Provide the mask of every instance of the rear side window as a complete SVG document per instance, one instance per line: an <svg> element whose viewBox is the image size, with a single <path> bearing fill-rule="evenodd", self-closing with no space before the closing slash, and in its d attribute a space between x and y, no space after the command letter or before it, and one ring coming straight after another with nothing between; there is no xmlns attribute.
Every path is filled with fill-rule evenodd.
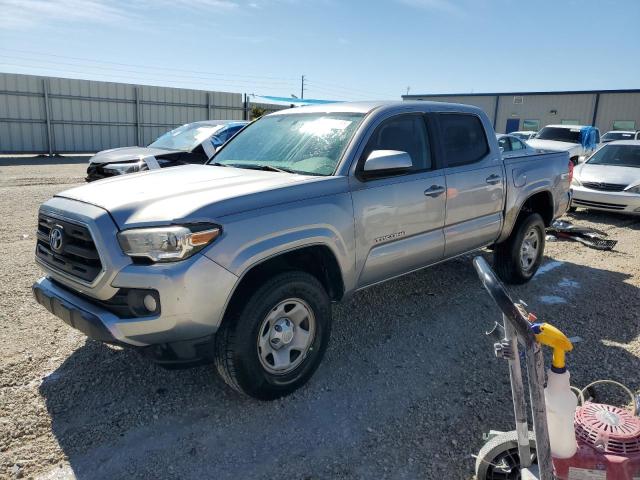
<svg viewBox="0 0 640 480"><path fill-rule="evenodd" d="M428 170L432 168L432 163L425 121L424 117L419 114L404 114L390 118L379 125L374 132L368 142L363 155L363 160L367 158L370 153L375 150L395 150L407 152L410 155L413 165L410 171L413 172Z"/></svg>
<svg viewBox="0 0 640 480"><path fill-rule="evenodd" d="M513 138L512 137L511 142L512 149L513 151L517 150L521 150L525 148L524 144L518 140Z"/></svg>
<svg viewBox="0 0 640 480"><path fill-rule="evenodd" d="M484 158L489 152L489 148L485 132L481 122L477 116L469 114L447 113L440 113L439 120L446 162L448 167L453 167L477 162Z"/></svg>
<svg viewBox="0 0 640 480"><path fill-rule="evenodd" d="M503 149L503 152L507 152L511 151L511 145L508 137L500 137L498 140L499 147Z"/></svg>

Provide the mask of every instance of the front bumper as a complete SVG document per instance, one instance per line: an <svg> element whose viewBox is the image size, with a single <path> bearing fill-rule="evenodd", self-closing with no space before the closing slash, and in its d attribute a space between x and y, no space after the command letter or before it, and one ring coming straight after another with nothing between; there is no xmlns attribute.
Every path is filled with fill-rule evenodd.
<svg viewBox="0 0 640 480"><path fill-rule="evenodd" d="M197 255L193 258L170 264L140 265L130 264L117 273L111 284L117 290L121 288L134 289L149 289L158 291L161 307L158 315L128 318L121 318L85 294L80 294L46 277L39 279L33 286L34 297L53 314L91 338L104 342L137 347L169 343L213 335L221 322L227 302L238 278L203 255Z"/></svg>
<svg viewBox="0 0 640 480"><path fill-rule="evenodd" d="M629 214L640 215L640 195L626 192L609 192L592 190L584 187L572 187L573 195L572 206L604 211L617 212L625 214Z"/></svg>
<svg viewBox="0 0 640 480"><path fill-rule="evenodd" d="M121 344L105 325L116 321L115 315L94 305L78 296L74 295L59 286L46 277L42 277L31 286L35 300L53 314L72 327L80 331L90 338L106 343Z"/></svg>

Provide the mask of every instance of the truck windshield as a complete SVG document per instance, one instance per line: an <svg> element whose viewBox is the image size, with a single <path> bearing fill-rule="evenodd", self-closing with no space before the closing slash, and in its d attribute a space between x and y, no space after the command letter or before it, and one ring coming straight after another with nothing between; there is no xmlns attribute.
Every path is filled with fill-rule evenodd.
<svg viewBox="0 0 640 480"><path fill-rule="evenodd" d="M586 162L590 165L598 165L619 166L640 168L640 146L634 145L621 145L609 144L604 146L592 155L590 159Z"/></svg>
<svg viewBox="0 0 640 480"><path fill-rule="evenodd" d="M216 132L224 128L224 124L216 125L187 124L168 132L159 137L159 138L149 145L149 147L170 150L191 151L205 140L210 137Z"/></svg>
<svg viewBox="0 0 640 480"><path fill-rule="evenodd" d="M634 133L630 132L608 132L602 136L602 142L608 142L618 140L634 140Z"/></svg>
<svg viewBox="0 0 640 480"><path fill-rule="evenodd" d="M571 143L580 144L580 128L571 128L549 127L543 127L534 138L544 140L550 140Z"/></svg>
<svg viewBox="0 0 640 480"><path fill-rule="evenodd" d="M271 170L279 169L301 174L322 175L332 175L347 145L365 115L357 113L319 113L299 114L293 113L282 115L267 116L250 125L241 132L214 156L209 163L244 168Z"/></svg>

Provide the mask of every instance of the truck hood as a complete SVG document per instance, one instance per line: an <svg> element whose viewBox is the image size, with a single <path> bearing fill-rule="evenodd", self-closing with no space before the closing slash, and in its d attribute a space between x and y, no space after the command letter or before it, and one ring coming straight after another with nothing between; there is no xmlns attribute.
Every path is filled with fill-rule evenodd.
<svg viewBox="0 0 640 480"><path fill-rule="evenodd" d="M89 162L92 164L99 164L123 162L137 160L141 157L147 157L152 156L159 157L170 154L179 152L180 151L145 147L139 147L123 147L101 151L90 158Z"/></svg>
<svg viewBox="0 0 640 480"><path fill-rule="evenodd" d="M550 140L533 139L527 141L527 144L536 149L551 151L561 152L566 151L580 150L581 145L573 143Z"/></svg>
<svg viewBox="0 0 640 480"><path fill-rule="evenodd" d="M592 165L585 163L576 167L574 171L574 176L580 181L603 183L623 184L628 186L640 183L640 168L632 167L626 167L606 165Z"/></svg>
<svg viewBox="0 0 640 480"><path fill-rule="evenodd" d="M155 170L108 178L62 192L56 196L75 200L101 207L109 212L120 228L127 228L178 223L214 221L223 216L305 199L315 196L348 191L346 177L325 177L204 165L187 165L179 167Z"/></svg>

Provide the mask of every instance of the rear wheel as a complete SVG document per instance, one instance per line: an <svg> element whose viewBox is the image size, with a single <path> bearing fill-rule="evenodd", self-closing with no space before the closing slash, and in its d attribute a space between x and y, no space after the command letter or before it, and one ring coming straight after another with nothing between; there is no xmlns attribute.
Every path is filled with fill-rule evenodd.
<svg viewBox="0 0 640 480"><path fill-rule="evenodd" d="M508 239L504 242L497 245L494 254L494 265L497 273L503 281L513 284L524 284L534 276L542 261L545 247L545 226L542 218L538 213L533 213L518 220Z"/></svg>
<svg viewBox="0 0 640 480"><path fill-rule="evenodd" d="M315 371L321 361L330 336L331 318L330 300L324 288L316 278L305 272L293 271L277 275L257 289L237 312L231 312L216 335L215 363L219 373L228 385L240 392L261 400L271 400L288 394L305 384Z"/></svg>
<svg viewBox="0 0 640 480"><path fill-rule="evenodd" d="M521 463L518 450L518 441L516 431L512 431L497 435L484 445L476 458L476 480L520 480L521 476ZM529 432L529 442L531 450L531 456L532 464L537 463L535 448L535 436L533 432Z"/></svg>

